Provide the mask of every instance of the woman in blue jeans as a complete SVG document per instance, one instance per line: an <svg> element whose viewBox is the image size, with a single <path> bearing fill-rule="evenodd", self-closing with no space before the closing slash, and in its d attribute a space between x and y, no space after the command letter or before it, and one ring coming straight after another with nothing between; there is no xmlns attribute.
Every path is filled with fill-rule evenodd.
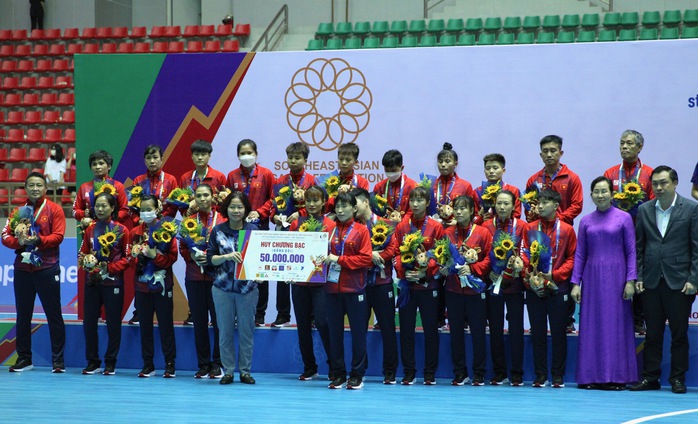
<svg viewBox="0 0 698 424"><path fill-rule="evenodd" d="M245 217L251 212L251 204L244 192L234 191L226 197L219 207L229 221L214 227L208 240L207 253L208 263L215 268L215 277L212 289L212 295L218 318L219 334L219 343L222 365L226 371L219 384L231 384L234 379L233 375L235 368L234 334L237 322L239 348L238 349L238 364L241 382L247 384L255 384L254 378L250 375L253 350L254 319L258 297L257 282L249 280L236 280L237 267L242 265L243 242L246 232L259 229L256 225L246 222Z"/></svg>

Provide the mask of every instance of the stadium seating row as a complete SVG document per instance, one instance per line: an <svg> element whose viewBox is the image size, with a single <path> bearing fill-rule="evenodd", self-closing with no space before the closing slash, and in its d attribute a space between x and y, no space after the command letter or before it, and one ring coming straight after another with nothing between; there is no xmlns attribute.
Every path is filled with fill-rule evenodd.
<svg viewBox="0 0 698 424"><path fill-rule="evenodd" d="M75 110L64 110L61 115L60 111L50 110L43 111L39 110L30 110L25 113L22 111L14 110L10 110L6 116L4 111L0 111L0 125L4 124L9 126L14 125L25 125L29 126L38 125L54 125L58 124L65 125L71 125L75 123Z"/></svg>
<svg viewBox="0 0 698 424"><path fill-rule="evenodd" d="M224 40L222 46L219 40L208 40L204 42L197 40L187 41L186 49L183 41L156 41L152 45L148 42L138 42L106 43L102 44L96 43L70 44L66 47L62 45L53 45L49 46L44 44L14 46L10 45L4 45L0 47L0 58L7 58L65 56L71 56L75 54L122 53L179 53L188 52L192 53L199 52L213 53L222 52L239 52L240 42L236 39Z"/></svg>

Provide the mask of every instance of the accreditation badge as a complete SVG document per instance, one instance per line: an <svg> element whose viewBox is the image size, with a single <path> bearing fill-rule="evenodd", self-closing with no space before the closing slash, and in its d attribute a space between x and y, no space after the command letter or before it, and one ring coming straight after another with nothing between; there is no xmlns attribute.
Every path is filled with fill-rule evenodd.
<svg viewBox="0 0 698 424"><path fill-rule="evenodd" d="M328 269L327 282L334 283L338 283L341 270L341 266L337 263L331 263Z"/></svg>

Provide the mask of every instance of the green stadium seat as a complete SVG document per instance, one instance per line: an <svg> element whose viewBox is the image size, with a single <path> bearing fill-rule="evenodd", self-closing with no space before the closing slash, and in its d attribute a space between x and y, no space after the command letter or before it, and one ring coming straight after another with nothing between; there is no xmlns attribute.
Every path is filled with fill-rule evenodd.
<svg viewBox="0 0 698 424"><path fill-rule="evenodd" d="M560 31L557 37L557 43L574 43L575 41L575 35L574 31Z"/></svg>
<svg viewBox="0 0 698 424"><path fill-rule="evenodd" d="M483 26L483 22L482 18L469 18L466 20L465 27L465 31L468 32L478 32L482 30Z"/></svg>
<svg viewBox="0 0 698 424"><path fill-rule="evenodd" d="M567 14L563 16L561 26L566 29L575 29L579 27L581 23L581 22L580 18L578 14Z"/></svg>
<svg viewBox="0 0 698 424"><path fill-rule="evenodd" d="M417 36L413 35L408 35L403 37L398 47L416 47L417 45Z"/></svg>
<svg viewBox="0 0 698 424"><path fill-rule="evenodd" d="M656 28L644 28L640 30L639 40L657 40L658 38L658 29Z"/></svg>
<svg viewBox="0 0 698 424"><path fill-rule="evenodd" d="M427 28L427 32L432 33L440 33L444 31L445 29L445 21L442 19L430 19Z"/></svg>
<svg viewBox="0 0 698 424"><path fill-rule="evenodd" d="M616 41L616 34L615 30L611 30L608 29L604 30L600 30L598 36L597 41L599 42L603 42Z"/></svg>
<svg viewBox="0 0 698 424"><path fill-rule="evenodd" d="M682 19L682 14L680 10L666 10L663 15L662 24L664 27L673 26L677 26L681 23Z"/></svg>
<svg viewBox="0 0 698 424"><path fill-rule="evenodd" d="M535 34L532 32L519 32L517 38L516 44L531 44L534 42L535 38Z"/></svg>
<svg viewBox="0 0 698 424"><path fill-rule="evenodd" d="M464 20L461 18L456 18L454 19L448 19L446 26L446 31L448 32L455 33L459 33L463 31L465 27Z"/></svg>
<svg viewBox="0 0 698 424"><path fill-rule="evenodd" d="M538 35L536 43L539 44L545 44L554 43L555 39L555 35L554 32L541 31Z"/></svg>
<svg viewBox="0 0 698 424"><path fill-rule="evenodd" d="M613 12L609 13L604 14L603 25L605 27L618 27L621 23L622 16L621 13Z"/></svg>
<svg viewBox="0 0 698 424"><path fill-rule="evenodd" d="M381 44L381 42L380 38L376 37L368 37L364 39L363 43L362 48L379 48Z"/></svg>
<svg viewBox="0 0 698 424"><path fill-rule="evenodd" d="M584 31L580 31L579 36L578 34L577 42L595 42L596 40L596 32L593 30L582 30Z"/></svg>
<svg viewBox="0 0 698 424"><path fill-rule="evenodd" d="M678 28L674 27L669 27L671 28L662 28L660 35L660 39L664 40L669 39L678 39L679 35Z"/></svg>
<svg viewBox="0 0 698 424"><path fill-rule="evenodd" d="M544 30L553 31L560 27L561 22L560 17L559 15L547 15L543 17L542 26Z"/></svg>
<svg viewBox="0 0 698 424"><path fill-rule="evenodd" d="M426 24L424 20L411 20L408 29L409 34L410 33L418 33L425 32L426 30Z"/></svg>
<svg viewBox="0 0 698 424"><path fill-rule="evenodd" d="M637 12L623 12L621 18L621 26L627 28L636 27L639 23L639 13Z"/></svg>
<svg viewBox="0 0 698 424"><path fill-rule="evenodd" d="M586 28L595 28L599 26L600 22L600 18L599 14L593 13L589 13L591 14L584 14L582 17L581 23L581 27Z"/></svg>
<svg viewBox="0 0 698 424"><path fill-rule="evenodd" d="M661 13L658 11L644 11L642 18L642 26L647 28L654 27L658 26L661 21Z"/></svg>
<svg viewBox="0 0 698 424"><path fill-rule="evenodd" d="M420 39L418 46L421 47L432 47L436 46L436 35L432 34L424 34Z"/></svg>
<svg viewBox="0 0 698 424"><path fill-rule="evenodd" d="M503 29L506 31L514 32L518 32L521 27L522 23L522 21L520 17L516 16L514 17L506 17L504 20L503 25Z"/></svg>
<svg viewBox="0 0 698 424"><path fill-rule="evenodd" d="M512 33L502 32L504 33L500 33L496 43L498 45L510 45L515 43L515 35Z"/></svg>
<svg viewBox="0 0 698 424"><path fill-rule="evenodd" d="M343 48L342 41L342 39L338 38L330 38L332 39L328 39L325 48L327 50L338 50Z"/></svg>
<svg viewBox="0 0 698 424"><path fill-rule="evenodd" d="M698 27L683 27L681 34L681 38L698 38Z"/></svg>
<svg viewBox="0 0 698 424"><path fill-rule="evenodd" d="M698 25L698 9L693 9L689 10L686 10L683 15L683 22L684 26L694 26Z"/></svg>
<svg viewBox="0 0 698 424"><path fill-rule="evenodd" d="M476 41L476 38L474 34L468 33L464 33L459 36L457 43L458 46L470 46L475 45Z"/></svg>
<svg viewBox="0 0 698 424"><path fill-rule="evenodd" d="M357 22L354 24L353 33L354 34L361 37L366 35L370 33L371 29L371 23L366 21L361 21L363 22Z"/></svg>
<svg viewBox="0 0 698 424"><path fill-rule="evenodd" d="M381 44L381 48L394 48L398 47L399 42L399 38L394 36L388 36L383 39L383 40Z"/></svg>
<svg viewBox="0 0 698 424"><path fill-rule="evenodd" d="M352 23L350 22L339 22L336 26L335 31L335 35L343 36L347 36L351 34L353 31Z"/></svg>
<svg viewBox="0 0 698 424"><path fill-rule="evenodd" d="M351 37L346 39L344 45L344 49L359 49L361 46L361 38L357 37Z"/></svg>
<svg viewBox="0 0 698 424"><path fill-rule="evenodd" d="M390 27L389 32L392 34L399 34L406 33L408 28L408 25L406 20L395 20L397 21L392 21Z"/></svg>
<svg viewBox="0 0 698 424"><path fill-rule="evenodd" d="M439 40L438 45L439 46L443 47L454 46L456 45L456 35L446 33L448 34L443 34Z"/></svg>
<svg viewBox="0 0 698 424"><path fill-rule="evenodd" d="M332 35L334 32L334 24L330 22L326 22L328 23L320 23L316 32L316 35L320 37L326 37Z"/></svg>
<svg viewBox="0 0 698 424"><path fill-rule="evenodd" d="M388 21L374 21L372 25L371 32L371 33L376 34L380 34L380 35L389 33L390 25Z"/></svg>
<svg viewBox="0 0 698 424"><path fill-rule="evenodd" d="M541 25L541 21L540 16L525 16L523 20L522 26L523 30L534 31L539 29Z"/></svg>
<svg viewBox="0 0 698 424"><path fill-rule="evenodd" d="M495 44L495 34L491 33L485 33L481 34L476 44L479 45L491 45Z"/></svg>
<svg viewBox="0 0 698 424"><path fill-rule="evenodd" d="M637 33L635 29L623 29L622 31L621 29L619 36L618 41L633 41L637 40Z"/></svg>
<svg viewBox="0 0 698 424"><path fill-rule="evenodd" d="M489 17L485 19L485 20L483 29L488 32L498 32L502 27L502 21L501 17Z"/></svg>
<svg viewBox="0 0 698 424"><path fill-rule="evenodd" d="M306 50L309 51L323 50L323 41L318 39L310 39L308 43Z"/></svg>

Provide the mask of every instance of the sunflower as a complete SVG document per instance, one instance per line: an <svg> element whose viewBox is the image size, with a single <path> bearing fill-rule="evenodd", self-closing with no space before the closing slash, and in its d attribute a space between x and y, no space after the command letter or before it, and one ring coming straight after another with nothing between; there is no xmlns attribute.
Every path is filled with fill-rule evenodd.
<svg viewBox="0 0 698 424"><path fill-rule="evenodd" d="M445 246L441 245L437 245L434 250L434 254L437 258L437 259L442 257L444 254L445 250Z"/></svg>
<svg viewBox="0 0 698 424"><path fill-rule="evenodd" d="M279 191L279 195L280 195L284 196L289 194L290 190L291 189L287 186L283 186Z"/></svg>
<svg viewBox="0 0 698 424"><path fill-rule="evenodd" d="M104 246L102 246L100 250L101 255L104 257L109 257L110 251L108 247Z"/></svg>
<svg viewBox="0 0 698 424"><path fill-rule="evenodd" d="M614 194L613 198L617 200L626 200L627 198L626 193L622 192L618 192Z"/></svg>
<svg viewBox="0 0 698 424"><path fill-rule="evenodd" d="M380 234L381 235L386 235L388 231L388 227L385 225L377 225L379 224L375 225L374 226L372 229L373 234L376 235Z"/></svg>
<svg viewBox="0 0 698 424"><path fill-rule="evenodd" d="M326 184L329 186L339 185L340 182L338 177L336 176L332 176L327 179Z"/></svg>
<svg viewBox="0 0 698 424"><path fill-rule="evenodd" d="M140 197L135 197L130 201L128 202L128 206L133 207L140 208L141 202L141 201Z"/></svg>
<svg viewBox="0 0 698 424"><path fill-rule="evenodd" d="M111 245L112 244L117 240L117 236L115 232L111 231L105 233L104 236L109 244Z"/></svg>
<svg viewBox="0 0 698 424"><path fill-rule="evenodd" d="M535 191L529 191L523 195L523 199L527 200L525 201L530 201L536 199L537 197L537 192Z"/></svg>
<svg viewBox="0 0 698 424"><path fill-rule="evenodd" d="M100 187L98 191L95 195L98 195L102 193L106 193L108 194L115 195L116 191L115 187L111 184L105 183Z"/></svg>
<svg viewBox="0 0 698 424"><path fill-rule="evenodd" d="M511 250L514 246L514 244L511 240L507 239L501 241L501 247L507 251Z"/></svg>
<svg viewBox="0 0 698 424"><path fill-rule="evenodd" d="M162 242L162 234L159 232L154 232L152 235L154 241L158 243Z"/></svg>
<svg viewBox="0 0 698 424"><path fill-rule="evenodd" d="M416 234L412 233L411 234L407 234L403 239L403 244L408 246L415 242L416 241L418 237Z"/></svg>
<svg viewBox="0 0 698 424"><path fill-rule="evenodd" d="M298 229L299 232L306 232L308 231L308 227L307 223L303 223Z"/></svg>
<svg viewBox="0 0 698 424"><path fill-rule="evenodd" d="M132 196L138 196L142 194L143 190L141 186L134 186L133 188L132 186L131 192Z"/></svg>
<svg viewBox="0 0 698 424"><path fill-rule="evenodd" d="M160 235L161 240L165 243L169 243L172 239L172 237L170 233L166 232L162 232Z"/></svg>
<svg viewBox="0 0 698 424"><path fill-rule="evenodd" d="M284 210L286 207L286 202L284 201L277 203L277 207L282 210Z"/></svg>
<svg viewBox="0 0 698 424"><path fill-rule="evenodd" d="M401 254L404 254L409 252L409 250L410 250L408 245L406 245L402 244L404 245L400 245L399 250Z"/></svg>
<svg viewBox="0 0 698 424"><path fill-rule="evenodd" d="M108 247L109 245L109 244L106 239L105 235L103 235L98 237L99 244L103 247Z"/></svg>
<svg viewBox="0 0 698 424"><path fill-rule="evenodd" d="M636 195L640 194L642 190L640 186L636 183L632 182L625 184L624 191L628 193L628 195Z"/></svg>
<svg viewBox="0 0 698 424"><path fill-rule="evenodd" d="M541 247L537 240L534 240L531 245L530 247L530 251L532 255L539 253L540 253L541 249Z"/></svg>
<svg viewBox="0 0 698 424"><path fill-rule="evenodd" d="M376 234L375 234L371 237L371 241L374 246L380 246L384 244L387 238L386 235L378 233Z"/></svg>
<svg viewBox="0 0 698 424"><path fill-rule="evenodd" d="M184 202L189 202L190 200L188 195L183 193L177 196L177 201Z"/></svg>
<svg viewBox="0 0 698 424"><path fill-rule="evenodd" d="M375 198L376 202L379 206L383 206L387 204L387 199L382 196L378 195L375 195Z"/></svg>
<svg viewBox="0 0 698 424"><path fill-rule="evenodd" d="M276 196L274 200L276 204L279 204L285 200L284 197L280 196Z"/></svg>
<svg viewBox="0 0 698 424"><path fill-rule="evenodd" d="M500 190L500 188L498 184L493 184L495 185L491 185L486 188L486 194L492 195L496 193Z"/></svg>
<svg viewBox="0 0 698 424"><path fill-rule="evenodd" d="M408 252L401 255L401 260L403 264L408 264L414 261L415 258L413 254L409 252Z"/></svg>
<svg viewBox="0 0 698 424"><path fill-rule="evenodd" d="M493 199L491 194L487 193L486 193L482 195L482 199L486 201L491 201Z"/></svg>
<svg viewBox="0 0 698 424"><path fill-rule="evenodd" d="M501 247L502 246L498 246L494 248L494 254L496 258L502 260L506 259L506 250Z"/></svg>
<svg viewBox="0 0 698 424"><path fill-rule="evenodd" d="M198 225L197 221L191 218L187 218L189 219L186 219L182 222L182 226L189 232L195 231L198 226Z"/></svg>
<svg viewBox="0 0 698 424"><path fill-rule="evenodd" d="M163 222L161 226L163 230L164 230L171 234L176 232L176 227L174 223L167 221L165 222Z"/></svg>

